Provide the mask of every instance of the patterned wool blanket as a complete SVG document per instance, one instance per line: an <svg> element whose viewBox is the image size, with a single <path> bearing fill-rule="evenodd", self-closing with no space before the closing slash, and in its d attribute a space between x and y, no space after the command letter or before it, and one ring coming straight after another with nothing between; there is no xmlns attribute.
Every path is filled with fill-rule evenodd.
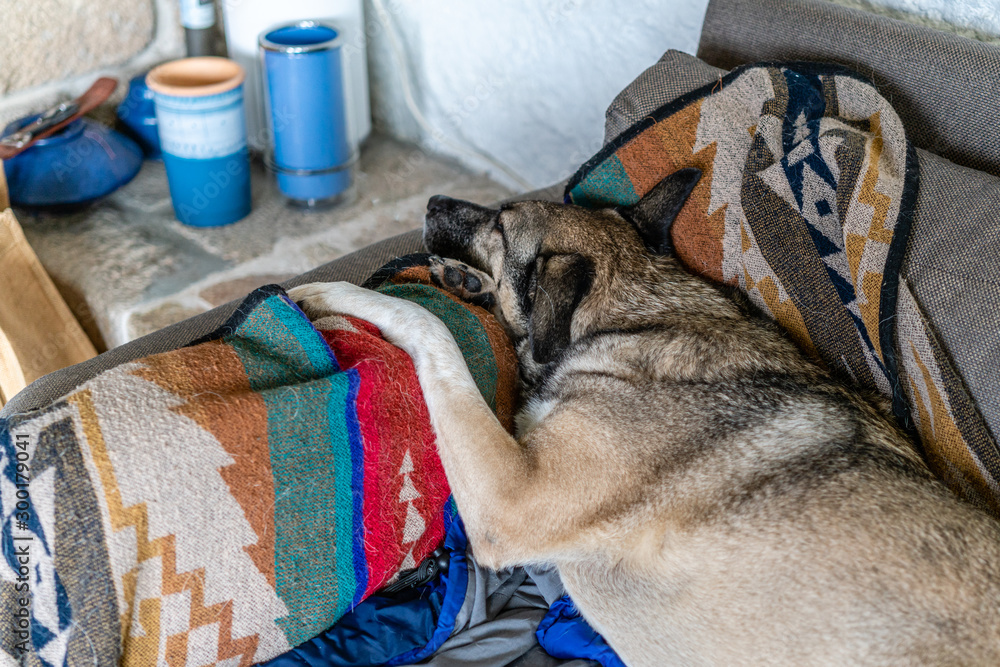
<svg viewBox="0 0 1000 667"><path fill-rule="evenodd" d="M802 348L829 367L889 399L902 426L917 433L930 467L959 495L996 515L1000 509L1000 454L980 414L910 291L898 278L917 199L918 173L916 155L893 108L866 79L840 66L806 63L764 64L744 66L661 107L614 140L580 169L567 185L566 200L587 206L633 204L667 175L683 167L699 167L704 175L671 229L677 257L691 270L717 282L736 286L786 329Z"/></svg>
<svg viewBox="0 0 1000 667"><path fill-rule="evenodd" d="M7 655L31 665L248 665L275 657L332 625L342 614L405 568L414 566L440 543L455 513L410 357L382 339L372 324L349 318L327 318L314 327L281 289L273 286L254 291L219 331L183 349L149 357L108 370L42 410L0 421L0 510L4 559L0 564L0 663ZM421 303L443 319L454 334L483 395L505 425L511 427L517 380L515 354L492 316L431 286L424 256L410 256L385 267L368 283L374 290Z"/></svg>

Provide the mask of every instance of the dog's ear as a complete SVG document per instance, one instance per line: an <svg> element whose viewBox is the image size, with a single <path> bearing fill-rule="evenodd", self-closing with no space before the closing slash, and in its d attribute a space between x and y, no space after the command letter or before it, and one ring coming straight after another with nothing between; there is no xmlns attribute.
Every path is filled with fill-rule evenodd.
<svg viewBox="0 0 1000 667"><path fill-rule="evenodd" d="M683 168L666 177L633 206L627 207L620 207L616 210L635 226L648 249L656 254L666 254L673 250L670 235L671 225L703 173L698 168Z"/></svg>
<svg viewBox="0 0 1000 667"><path fill-rule="evenodd" d="M545 365L554 359L570 344L570 327L573 313L590 288L592 280L592 265L585 257L575 255L557 255L536 260L535 279L535 294L529 318L529 342L534 362Z"/></svg>

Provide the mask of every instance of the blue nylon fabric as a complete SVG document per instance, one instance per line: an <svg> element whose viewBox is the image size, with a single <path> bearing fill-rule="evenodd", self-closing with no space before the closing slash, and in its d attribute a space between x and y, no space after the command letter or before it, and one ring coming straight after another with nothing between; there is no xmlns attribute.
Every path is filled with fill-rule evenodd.
<svg viewBox="0 0 1000 667"><path fill-rule="evenodd" d="M583 658L597 661L604 667L625 667L623 662L606 642L582 617L568 596L563 596L552 604L549 611L539 624L536 634L539 644L551 656L561 659Z"/></svg>
<svg viewBox="0 0 1000 667"><path fill-rule="evenodd" d="M438 622L428 642L422 646L416 646L409 651L398 655L385 664L390 665L400 665L418 662L432 655L453 633L457 614L463 606L468 585L468 563L466 559L467 539L461 518L455 515L444 541L444 545L451 555L447 575L438 579L432 591L444 588L440 610L437 616Z"/></svg>
<svg viewBox="0 0 1000 667"><path fill-rule="evenodd" d="M434 653L452 633L457 613L464 602L468 579L468 566L465 553L467 541L461 521L457 518L451 523L443 545L450 551L450 562L447 575L415 590L408 596L387 597L372 595L343 616L336 625L289 651L265 663L260 667L353 667L406 664L424 659Z"/></svg>
<svg viewBox="0 0 1000 667"><path fill-rule="evenodd" d="M259 667L365 667L401 665L419 662L432 656L453 633L456 617L464 602L468 583L467 540L460 517L455 516L445 537L444 546L451 553L448 574L411 592L409 596L387 597L372 595L348 613L333 627ZM552 656L561 659L583 658L597 661L604 667L626 667L615 652L581 616L567 595L552 604L536 631L536 636L542 648Z"/></svg>

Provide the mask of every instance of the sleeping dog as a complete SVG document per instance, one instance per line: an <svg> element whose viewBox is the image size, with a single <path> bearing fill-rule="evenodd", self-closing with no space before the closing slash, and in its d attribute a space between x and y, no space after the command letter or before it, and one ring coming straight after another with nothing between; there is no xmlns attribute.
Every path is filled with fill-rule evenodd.
<svg viewBox="0 0 1000 667"><path fill-rule="evenodd" d="M289 291L312 318L340 312L368 320L412 357L437 438L440 455L477 560L493 568L553 562L578 609L629 665L915 665L1000 664L1000 524L963 502L933 478L914 446L890 421L885 401L846 386L807 358L771 323L715 286L685 272L670 254L669 226L700 174L685 169L669 177L633 207L596 210L536 201L517 202L493 209L439 196L429 201L423 237L429 250L453 259L437 259L431 269L443 287L492 309L517 345L528 399L519 415L517 439L505 432L481 396L445 324L419 306L343 283L311 284Z"/></svg>

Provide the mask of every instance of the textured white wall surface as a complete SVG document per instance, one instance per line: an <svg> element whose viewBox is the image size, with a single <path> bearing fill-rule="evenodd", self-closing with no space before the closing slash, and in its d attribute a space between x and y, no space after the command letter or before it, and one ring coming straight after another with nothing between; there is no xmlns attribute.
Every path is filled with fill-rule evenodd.
<svg viewBox="0 0 1000 667"><path fill-rule="evenodd" d="M177 0L0 0L0 131L10 121L80 95L100 76L114 76L121 82L111 101L120 100L126 92L128 79L163 61L183 56L184 52Z"/></svg>
<svg viewBox="0 0 1000 667"><path fill-rule="evenodd" d="M417 103L433 126L449 139L485 152L509 167L533 187L547 186L567 176L602 146L605 109L618 92L670 47L694 53L708 0L504 0L500 2L457 0L385 0L385 7L405 49ZM458 157L469 166L486 169L494 176L511 185L517 185L483 161L457 152L452 146L436 141L415 125L403 103L398 70L385 29L373 24L377 16L370 0L367 7L370 41L369 58L375 121L398 136L419 140L429 148Z"/></svg>
<svg viewBox="0 0 1000 667"><path fill-rule="evenodd" d="M695 53L708 0L506 0L495 2L460 0L382 0L403 46L416 102L436 130L451 142L443 144L415 124L403 101L398 67L386 29L378 22L373 0L366 0L373 110L377 124L397 136L419 141L424 147L454 156L472 168L484 169L507 184L522 189L549 185L567 176L601 147L605 109L620 90L669 48ZM1000 37L1000 0L834 0L842 3L991 42ZM505 164L525 182L514 182L486 161L459 151L451 143L471 146Z"/></svg>
<svg viewBox="0 0 1000 667"><path fill-rule="evenodd" d="M65 78L105 66L120 64L141 51L152 40L154 25L154 4L148 0L103 0L97 4L74 0L36 0L29 2L9 1L0 3L0 80L0 95Z"/></svg>
<svg viewBox="0 0 1000 667"><path fill-rule="evenodd" d="M839 4L864 9L896 18L963 35L974 39L1000 44L1000 0L833 0Z"/></svg>

